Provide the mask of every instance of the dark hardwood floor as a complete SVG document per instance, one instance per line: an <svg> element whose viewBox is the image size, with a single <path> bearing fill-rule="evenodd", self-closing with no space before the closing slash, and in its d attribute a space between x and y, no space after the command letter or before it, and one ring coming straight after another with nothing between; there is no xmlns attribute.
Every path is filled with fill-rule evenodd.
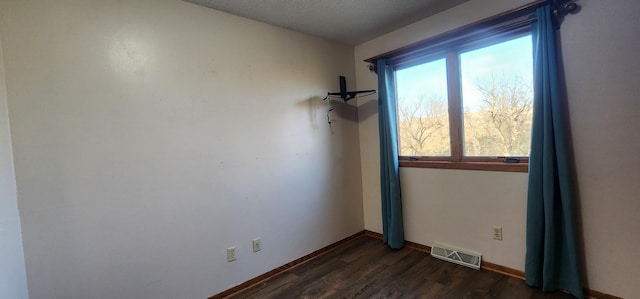
<svg viewBox="0 0 640 299"><path fill-rule="evenodd" d="M272 278L232 296L231 298L510 298L575 298L563 292L543 293L537 289L529 287L520 279L507 276L484 270L475 270L433 258L427 253L408 248L400 250L391 250L378 239L366 236L362 236L330 252L304 264L284 272Z"/></svg>

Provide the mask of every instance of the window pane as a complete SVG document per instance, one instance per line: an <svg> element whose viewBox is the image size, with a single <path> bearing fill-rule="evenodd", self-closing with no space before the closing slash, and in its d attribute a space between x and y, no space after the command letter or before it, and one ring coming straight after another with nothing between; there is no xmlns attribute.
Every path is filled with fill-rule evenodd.
<svg viewBox="0 0 640 299"><path fill-rule="evenodd" d="M404 156L451 156L450 146L447 93L446 60L442 59L396 71L398 127L399 139L399 155Z"/></svg>
<svg viewBox="0 0 640 299"><path fill-rule="evenodd" d="M531 126L533 94L532 45L531 36L529 35L475 50L461 53L460 57L463 105L463 156L528 156L530 149Z"/></svg>

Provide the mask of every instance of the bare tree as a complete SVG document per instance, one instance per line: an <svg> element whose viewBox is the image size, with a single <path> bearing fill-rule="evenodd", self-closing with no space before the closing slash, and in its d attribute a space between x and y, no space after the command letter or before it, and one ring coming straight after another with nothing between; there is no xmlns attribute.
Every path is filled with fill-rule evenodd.
<svg viewBox="0 0 640 299"><path fill-rule="evenodd" d="M480 104L476 106L465 107L464 116L464 154L468 156L525 156L529 154L533 94L531 83L518 76L494 75L476 81L476 89ZM412 101L400 99L398 105L400 154L406 156L433 156L450 155L449 121L446 102L442 96L429 96L424 95Z"/></svg>
<svg viewBox="0 0 640 299"><path fill-rule="evenodd" d="M432 96L427 99L427 96L422 95L415 101L406 101L400 100L398 107L400 142L400 150L402 155L416 156L427 155L447 155L449 151L448 139L443 142L443 138L448 138L448 132L447 105L442 97ZM446 136L442 136L444 131Z"/></svg>
<svg viewBox="0 0 640 299"><path fill-rule="evenodd" d="M532 105L533 98L532 85L519 76L498 76L494 74L486 79L476 81L476 87L481 95L482 108L479 112L465 112L465 154L470 155L488 156L492 155L517 156L528 155L530 141Z"/></svg>

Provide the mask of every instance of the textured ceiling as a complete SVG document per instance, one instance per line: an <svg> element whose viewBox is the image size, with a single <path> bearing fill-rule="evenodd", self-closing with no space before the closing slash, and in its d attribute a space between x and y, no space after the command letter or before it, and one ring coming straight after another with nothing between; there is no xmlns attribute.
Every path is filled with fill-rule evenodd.
<svg viewBox="0 0 640 299"><path fill-rule="evenodd" d="M351 45L356 45L452 7L469 0L183 0L196 4L244 17Z"/></svg>

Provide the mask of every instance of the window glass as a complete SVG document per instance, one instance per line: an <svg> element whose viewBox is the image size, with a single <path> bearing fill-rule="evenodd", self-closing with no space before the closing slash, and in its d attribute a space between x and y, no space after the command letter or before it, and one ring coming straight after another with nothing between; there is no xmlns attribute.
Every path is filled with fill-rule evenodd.
<svg viewBox="0 0 640 299"><path fill-rule="evenodd" d="M485 47L460 53L460 68L463 120L463 156L529 156L531 129L533 94L532 77L533 73L532 48L531 35L502 42Z"/></svg>
<svg viewBox="0 0 640 299"><path fill-rule="evenodd" d="M395 71L396 78L399 156L451 156L449 124L446 64L445 58Z"/></svg>

